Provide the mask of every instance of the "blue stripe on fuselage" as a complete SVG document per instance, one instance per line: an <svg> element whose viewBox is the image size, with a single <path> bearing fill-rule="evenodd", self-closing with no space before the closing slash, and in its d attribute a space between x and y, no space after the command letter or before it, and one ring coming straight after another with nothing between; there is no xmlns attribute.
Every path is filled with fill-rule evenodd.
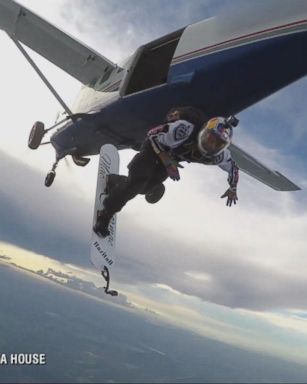
<svg viewBox="0 0 307 384"><path fill-rule="evenodd" d="M207 109L211 115L238 112L257 102L281 88L305 75L307 71L307 32L300 32L252 43L189 60L172 66L169 73L169 82L174 81L183 74L195 71L193 86L195 93L194 103L196 102L201 94L204 100L203 107Z"/></svg>
<svg viewBox="0 0 307 384"><path fill-rule="evenodd" d="M160 123L169 109L174 106L191 105L202 109L208 117L233 113L237 113L303 76L307 73L307 32L300 32L248 44L188 60L171 66L167 84L121 98L106 106L101 105L101 112L89 116L87 124L68 125L66 129L53 136L52 140L63 152L72 146L72 138L79 155L91 155L99 153L100 146L106 143L113 143L121 148L130 147L135 143L140 143L150 128Z"/></svg>

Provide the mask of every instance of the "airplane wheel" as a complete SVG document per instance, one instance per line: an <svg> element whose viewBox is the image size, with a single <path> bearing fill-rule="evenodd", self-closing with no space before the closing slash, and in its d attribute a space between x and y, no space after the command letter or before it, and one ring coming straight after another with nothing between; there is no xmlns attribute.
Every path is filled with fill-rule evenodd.
<svg viewBox="0 0 307 384"><path fill-rule="evenodd" d="M46 187L50 187L52 184L54 180L56 175L55 171L52 171L48 173L45 179L45 185Z"/></svg>
<svg viewBox="0 0 307 384"><path fill-rule="evenodd" d="M45 133L44 126L44 125L42 122L38 121L36 122L35 122L31 130L28 141L28 147L31 149L37 149L41 143L43 137Z"/></svg>

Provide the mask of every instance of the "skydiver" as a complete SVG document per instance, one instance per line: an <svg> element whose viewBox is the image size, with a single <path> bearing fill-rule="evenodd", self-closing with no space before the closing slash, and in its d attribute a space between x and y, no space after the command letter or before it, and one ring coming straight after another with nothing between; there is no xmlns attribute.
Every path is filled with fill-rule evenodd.
<svg viewBox="0 0 307 384"><path fill-rule="evenodd" d="M107 196L104 201L104 209L97 212L97 219L93 229L99 237L107 237L110 233L108 228L112 216L121 210L127 202L139 194L144 194L146 199L150 203L156 203L161 199L165 191L164 181L169 177L174 181L178 181L180 177L178 168L183 168L179 163L183 161L200 163L208 165L217 165L228 173L228 179L229 187L220 198L227 198L226 205L230 207L237 202L237 185L239 177L239 168L231 157L228 147L230 145L233 134L233 126L237 126L238 120L234 117L227 118L219 117L212 118L205 123L205 117L201 111L192 107L178 107L170 110L167 115L165 123L150 130L140 150L128 165L128 176L116 175L112 174L108 176L106 190Z"/></svg>

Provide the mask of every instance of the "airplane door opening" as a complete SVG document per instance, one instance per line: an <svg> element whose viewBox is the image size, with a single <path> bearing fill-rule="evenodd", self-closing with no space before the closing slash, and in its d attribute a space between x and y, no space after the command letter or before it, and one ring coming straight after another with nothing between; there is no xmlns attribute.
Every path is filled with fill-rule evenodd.
<svg viewBox="0 0 307 384"><path fill-rule="evenodd" d="M121 95L124 96L138 92L166 83L170 65L177 46L184 29L174 32L139 48L136 53L128 75L121 91Z"/></svg>

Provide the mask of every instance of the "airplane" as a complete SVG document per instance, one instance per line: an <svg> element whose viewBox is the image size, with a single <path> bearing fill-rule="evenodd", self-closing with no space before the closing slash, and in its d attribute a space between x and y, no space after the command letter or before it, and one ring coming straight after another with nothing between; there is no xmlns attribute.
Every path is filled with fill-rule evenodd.
<svg viewBox="0 0 307 384"><path fill-rule="evenodd" d="M28 145L32 150L50 142L56 153L56 160L44 181L47 188L53 183L59 161L69 154L77 165L84 166L89 162L88 156L97 155L102 145L107 143L115 145L119 150L129 148L138 150L149 129L161 123L167 111L172 107L189 105L201 109L207 117L235 115L291 83L305 76L307 72L307 1L284 3L280 6L271 2L263 2L259 5L265 10L266 17L255 12L248 15L226 15L214 17L189 25L139 47L130 57L118 64L114 63L13 0L0 0L0 29L7 33L62 106L65 112L52 127L45 129L43 122L36 122L31 129ZM293 191L301 189L281 173L270 169L235 144L230 145L232 156L242 171L277 191ZM72 107L68 107L32 59L24 46L29 47L82 83L82 87ZM56 128L49 142L42 142L44 134Z"/></svg>

